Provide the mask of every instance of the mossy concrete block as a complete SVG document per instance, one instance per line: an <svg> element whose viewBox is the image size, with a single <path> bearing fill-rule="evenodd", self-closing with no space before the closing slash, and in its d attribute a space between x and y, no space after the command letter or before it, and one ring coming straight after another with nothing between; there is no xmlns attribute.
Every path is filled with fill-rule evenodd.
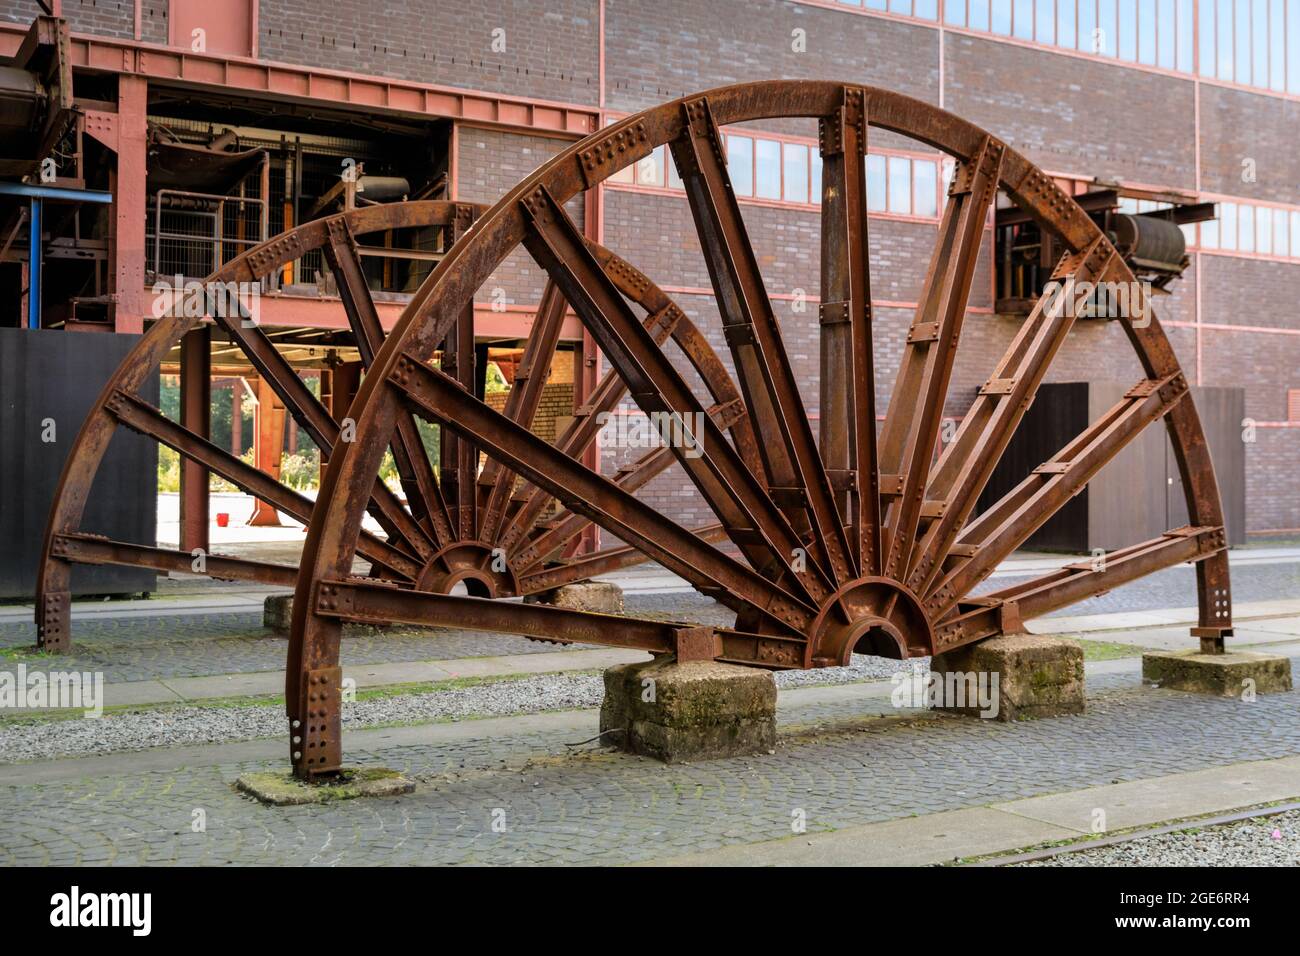
<svg viewBox="0 0 1300 956"><path fill-rule="evenodd" d="M538 603L565 609L596 613L621 614L624 610L623 590L617 585L610 582L594 581L583 581L530 595L525 598L526 603Z"/></svg>
<svg viewBox="0 0 1300 956"><path fill-rule="evenodd" d="M622 749L671 763L751 754L773 750L776 739L776 688L771 672L710 661L679 662L666 655L650 661L615 666L605 671L605 695L599 725L607 742Z"/></svg>
<svg viewBox="0 0 1300 956"><path fill-rule="evenodd" d="M309 783L299 780L290 772L255 772L242 775L236 781L237 788L264 803L275 806L287 806L325 803L362 797L379 797L394 796L413 792L415 783L398 772L384 768L344 768L338 776L318 783Z"/></svg>
<svg viewBox="0 0 1300 956"><path fill-rule="evenodd" d="M263 616L263 627L285 634L289 632L291 626L293 594L276 594L267 596L264 601Z"/></svg>
<svg viewBox="0 0 1300 956"><path fill-rule="evenodd" d="M1244 689L1253 685L1254 693L1276 693L1290 691L1293 685L1289 657L1242 651L1219 654L1204 654L1195 649L1144 653L1142 659L1143 682L1170 689L1234 698L1240 697Z"/></svg>
<svg viewBox="0 0 1300 956"><path fill-rule="evenodd" d="M966 715L1008 721L1082 714L1086 708L1083 649L1076 641L1045 635L1016 634L999 636L934 656L931 666L941 703L935 709ZM992 706L994 674L996 678L996 707ZM983 706L978 697L981 692L989 706Z"/></svg>

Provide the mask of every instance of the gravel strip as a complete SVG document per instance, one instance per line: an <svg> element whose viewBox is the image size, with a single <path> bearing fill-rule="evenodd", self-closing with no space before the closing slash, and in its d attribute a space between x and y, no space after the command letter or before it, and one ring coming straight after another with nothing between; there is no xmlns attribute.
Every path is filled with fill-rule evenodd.
<svg viewBox="0 0 1300 956"><path fill-rule="evenodd" d="M286 732L284 711L278 704L223 707L184 706L111 712L98 719L53 719L0 725L0 763L144 750L152 747L214 743L280 736ZM392 723L413 723L579 709L598 708L603 698L603 679L599 673L554 673L420 693L363 699L345 706L343 724L348 729ZM848 683L888 677L901 668L900 662L858 655L850 667L776 674L778 687Z"/></svg>
<svg viewBox="0 0 1300 956"><path fill-rule="evenodd" d="M1277 815L1206 827L1188 832L1177 832L1143 838L1110 846L1059 855L1048 859L1014 865L1019 866L1091 867L1140 866L1300 866L1300 810Z"/></svg>

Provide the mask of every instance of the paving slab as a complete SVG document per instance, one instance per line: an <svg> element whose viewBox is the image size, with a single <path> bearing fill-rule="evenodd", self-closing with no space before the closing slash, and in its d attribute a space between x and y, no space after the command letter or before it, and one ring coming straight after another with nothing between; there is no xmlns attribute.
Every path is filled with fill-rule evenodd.
<svg viewBox="0 0 1300 956"><path fill-rule="evenodd" d="M864 825L827 832L796 835L784 840L727 847L707 852L648 861L641 865L668 866L920 866L949 862L957 858L980 856L1079 836L1078 831L984 807L974 807Z"/></svg>
<svg viewBox="0 0 1300 956"><path fill-rule="evenodd" d="M1105 811L1105 828L1110 831L1149 825L1175 819L1220 812L1300 796L1300 760L1299 756L1244 763L1173 775L1157 777L992 805L996 809L1085 833L1093 832L1094 812L1099 809Z"/></svg>

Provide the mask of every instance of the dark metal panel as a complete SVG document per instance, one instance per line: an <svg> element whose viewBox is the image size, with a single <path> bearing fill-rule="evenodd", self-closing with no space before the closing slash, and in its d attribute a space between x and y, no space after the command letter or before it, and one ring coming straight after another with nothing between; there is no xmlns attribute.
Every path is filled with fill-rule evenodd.
<svg viewBox="0 0 1300 956"><path fill-rule="evenodd" d="M2 328L0 336L0 518L0 598L32 598L44 525L66 456L85 417L105 383L140 337L133 335ZM91 491L83 530L116 539L152 545L156 540L157 445L142 436L124 430L115 435ZM78 565L72 571L73 594L113 594L153 590L157 575L150 569ZM140 392L149 402L158 402L159 382L155 371ZM53 422L54 442L41 440L48 420Z"/></svg>

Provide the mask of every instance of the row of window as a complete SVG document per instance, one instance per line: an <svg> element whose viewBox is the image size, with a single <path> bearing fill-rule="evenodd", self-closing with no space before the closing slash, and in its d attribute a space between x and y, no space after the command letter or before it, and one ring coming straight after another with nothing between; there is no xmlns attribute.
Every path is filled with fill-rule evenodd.
<svg viewBox="0 0 1300 956"><path fill-rule="evenodd" d="M1217 203L1217 219L1181 226L1189 247L1196 246L1203 250L1221 250L1246 252L1278 257L1300 259L1300 211L1256 204L1221 201ZM1168 208L1167 204L1144 200L1121 199L1119 211L1125 213L1143 213Z"/></svg>
<svg viewBox="0 0 1300 956"><path fill-rule="evenodd" d="M1224 201L1218 203L1218 216L1216 220L1200 223L1199 245L1201 249L1238 251L1300 260L1300 211L1274 207Z"/></svg>
<svg viewBox="0 0 1300 956"><path fill-rule="evenodd" d="M942 19L946 24L1142 64L1280 92L1300 94L1300 0L943 0ZM938 0L835 0L843 5L939 21Z"/></svg>
<svg viewBox="0 0 1300 956"><path fill-rule="evenodd" d="M737 196L814 205L821 203L822 162L817 147L808 144L740 134L726 133L726 141L729 176ZM894 155L869 154L867 158L867 202L869 211L927 218L937 218L940 199L939 165L937 161ZM682 190L682 183L666 146L661 146L650 155L611 177L610 182Z"/></svg>

